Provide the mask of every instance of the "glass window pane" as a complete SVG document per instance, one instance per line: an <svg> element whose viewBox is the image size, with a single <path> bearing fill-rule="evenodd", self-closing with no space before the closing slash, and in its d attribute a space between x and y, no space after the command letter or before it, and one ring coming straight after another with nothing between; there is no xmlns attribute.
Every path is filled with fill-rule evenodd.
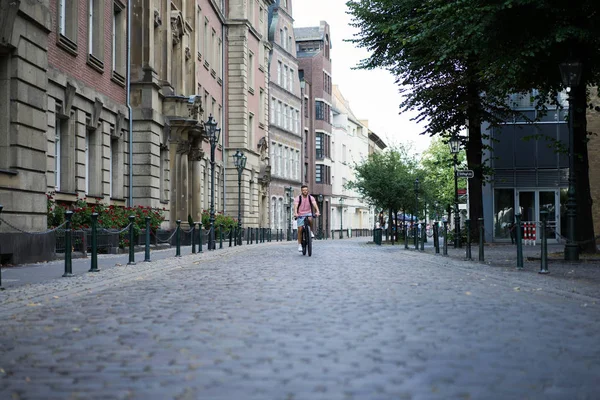
<svg viewBox="0 0 600 400"><path fill-rule="evenodd" d="M507 239L514 235L513 225L514 223L514 189L495 189L494 192L494 233L493 231L494 238L503 239Z"/></svg>

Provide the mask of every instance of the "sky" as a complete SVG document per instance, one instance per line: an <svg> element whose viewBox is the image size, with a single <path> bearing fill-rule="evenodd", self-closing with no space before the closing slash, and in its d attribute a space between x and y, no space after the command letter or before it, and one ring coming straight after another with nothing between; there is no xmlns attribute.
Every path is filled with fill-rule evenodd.
<svg viewBox="0 0 600 400"><path fill-rule="evenodd" d="M402 98L398 91L398 87L394 82L394 78L387 70L352 70L358 63L369 56L367 50L357 48L351 43L344 42L345 39L351 39L358 30L350 26L352 16L347 14L346 0L294 0L293 8L294 27L302 27L319 26L321 20L326 21L330 26L332 45L331 51L333 84L338 85L343 96L348 101L353 112L357 118L368 120L369 129L383 139L388 146L396 144L410 144L416 153L420 153L428 147L431 138L419 134L425 128L410 119L416 114L399 114L399 105Z"/></svg>

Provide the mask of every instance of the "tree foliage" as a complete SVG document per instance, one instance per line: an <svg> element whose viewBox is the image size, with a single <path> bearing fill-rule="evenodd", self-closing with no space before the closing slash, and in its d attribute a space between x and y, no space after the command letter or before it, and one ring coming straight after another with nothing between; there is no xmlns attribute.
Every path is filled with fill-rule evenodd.
<svg viewBox="0 0 600 400"><path fill-rule="evenodd" d="M448 144L444 142L442 138L435 138L430 144L428 148L423 154L421 160L421 167L424 173L424 183L426 187L427 200L431 210L435 209L436 213L447 209L454 204L455 199L454 190L454 160L448 149ZM459 167L465 160L465 154L461 151L457 156L457 160ZM463 189L467 186L464 179L458 179L458 187ZM439 207L433 207L436 202Z"/></svg>
<svg viewBox="0 0 600 400"><path fill-rule="evenodd" d="M537 108L543 111L563 87L557 64L575 58L584 64L582 84L573 90L574 104L574 145L578 224L577 241L588 243L586 250L595 251L591 206L588 167L586 114L588 86L600 84L600 3L596 0L577 0L573 2L550 0L409 0L351 0L346 3L360 32L351 42L370 51L370 56L357 66L363 69L384 68L393 73L404 97L400 105L400 111L418 111L417 120L427 122L424 134L435 135L455 134L465 128L469 129L469 137L465 144L468 167L474 170L475 178L469 181L471 217L483 216L481 189L483 181L481 124L486 121L492 125L505 121L512 114L505 103L508 94L528 92L536 88L539 94L536 99Z"/></svg>
<svg viewBox="0 0 600 400"><path fill-rule="evenodd" d="M363 162L354 166L355 172L355 180L348 182L347 187L355 190L369 203L379 208L397 210L405 209L414 205L414 191L413 186L418 164L416 159L403 147L395 147L380 153L373 153Z"/></svg>

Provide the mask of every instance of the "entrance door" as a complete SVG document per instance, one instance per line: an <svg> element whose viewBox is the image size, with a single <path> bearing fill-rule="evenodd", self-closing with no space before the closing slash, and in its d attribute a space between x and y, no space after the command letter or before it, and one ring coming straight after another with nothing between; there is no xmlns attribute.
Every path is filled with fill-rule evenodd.
<svg viewBox="0 0 600 400"><path fill-rule="evenodd" d="M526 222L538 222L541 220L539 212L543 210L548 211L548 220L546 232L548 240L558 240L557 233L560 229L559 223L560 219L559 215L560 207L558 207L560 201L558 190L523 190L516 192L516 209L520 211L521 215L521 221ZM540 242L541 237L538 233L536 242Z"/></svg>
<svg viewBox="0 0 600 400"><path fill-rule="evenodd" d="M548 240L553 239L558 239L557 233L560 229L558 221L560 220L560 199L558 190L554 190L550 191L540 191L539 193L538 202L540 211L548 211L548 219L546 231L546 236Z"/></svg>

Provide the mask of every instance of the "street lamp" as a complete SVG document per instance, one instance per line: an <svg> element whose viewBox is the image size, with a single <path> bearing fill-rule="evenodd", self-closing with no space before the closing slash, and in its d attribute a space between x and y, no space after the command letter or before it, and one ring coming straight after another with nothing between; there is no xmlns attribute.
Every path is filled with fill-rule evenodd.
<svg viewBox="0 0 600 400"><path fill-rule="evenodd" d="M319 239L322 239L323 229L323 218L322 214L319 218L319 231L318 235ZM323 202L324 198L322 194L319 194L318 196L319 208L321 210L323 210Z"/></svg>
<svg viewBox="0 0 600 400"><path fill-rule="evenodd" d="M454 195L454 211L455 227L454 244L454 248L460 247L460 217L458 211L458 192L457 169L457 165L458 161L457 157L460 150L460 141L457 135L453 135L449 140L450 152L453 156L454 170L454 184L455 188Z"/></svg>
<svg viewBox="0 0 600 400"><path fill-rule="evenodd" d="M416 249L418 245L418 196L420 183L418 177L414 182L414 189L416 202L415 203L415 209L414 216L416 220L413 226L414 226L414 245Z"/></svg>
<svg viewBox="0 0 600 400"><path fill-rule="evenodd" d="M238 172L238 231L239 239L237 237L235 241L239 240L239 246L241 244L242 238L241 231L242 227L241 218L241 179L243 171L246 165L247 158L242 151L237 150L233 156L234 160L234 164Z"/></svg>
<svg viewBox="0 0 600 400"><path fill-rule="evenodd" d="M579 261L579 251L578 246L575 240L576 218L576 208L574 158L574 131L575 97L574 90L580 83L582 72L582 63L575 61L561 63L559 66L563 84L567 89L569 96L569 162L568 199L566 204L567 212L567 241L564 251L564 257L566 261Z"/></svg>
<svg viewBox="0 0 600 400"><path fill-rule="evenodd" d="M211 152L210 156L211 170L211 194L210 215L209 220L210 226L209 247L208 245L209 250L215 250L215 236L214 223L215 219L214 200L215 190L214 186L215 172L215 150L216 146L219 142L219 138L221 129L217 127L217 121L213 120L212 113L204 124L210 142Z"/></svg>
<svg viewBox="0 0 600 400"><path fill-rule="evenodd" d="M344 198L340 197L340 234L339 238L342 239L343 239L343 232L342 234L343 228L343 206Z"/></svg>
<svg viewBox="0 0 600 400"><path fill-rule="evenodd" d="M288 241L292 240L291 223L290 219L291 213L291 209L293 202L293 189L290 185L289 187L284 187L285 193L286 193L287 203L286 205L287 209L286 224L287 222L287 239Z"/></svg>

